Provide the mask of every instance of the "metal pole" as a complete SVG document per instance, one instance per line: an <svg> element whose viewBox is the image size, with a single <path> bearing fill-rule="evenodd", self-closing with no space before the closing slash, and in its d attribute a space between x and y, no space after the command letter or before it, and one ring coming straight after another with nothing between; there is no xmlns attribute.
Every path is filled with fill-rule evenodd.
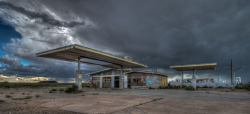
<svg viewBox="0 0 250 114"><path fill-rule="evenodd" d="M233 73L232 68L233 70L232 62L232 58L231 60L231 85L233 82Z"/></svg>
<svg viewBox="0 0 250 114"><path fill-rule="evenodd" d="M235 74L235 70L234 72L234 73L235 85L236 83Z"/></svg>
<svg viewBox="0 0 250 114"><path fill-rule="evenodd" d="M219 73L218 75L218 84L219 82Z"/></svg>

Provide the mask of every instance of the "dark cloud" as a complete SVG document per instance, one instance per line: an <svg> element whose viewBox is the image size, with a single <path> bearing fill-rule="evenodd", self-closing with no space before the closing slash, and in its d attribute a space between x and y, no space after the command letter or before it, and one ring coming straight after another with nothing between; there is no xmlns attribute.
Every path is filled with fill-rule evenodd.
<svg viewBox="0 0 250 114"><path fill-rule="evenodd" d="M158 71L175 76L180 76L181 73L169 68L172 65L188 64L209 63L217 62L218 64L216 71L197 71L196 73L199 78L212 77L217 77L219 73L221 80L230 80L231 72L224 67L230 67L230 62L233 58L233 69L243 66L245 67L236 72L236 76L242 77L243 81L248 82L250 79L248 75L250 74L249 48L250 36L246 35L250 30L250 1L246 0L237 1L233 0L216 0L204 1L194 0L190 1L182 0L172 0L168 1L158 0L153 1L149 0L99 1L86 0L82 1L74 1L64 0L59 2L54 0L41 0L38 3L43 5L56 15L66 20L69 20L76 15L82 20L86 20L92 26L80 26L76 28L72 28L68 30L67 34L57 34L45 32L38 27L43 25L26 25L27 31L19 30L23 37L23 41L7 45L6 50L15 46L19 48L27 49L28 53L24 51L10 51L17 57L33 61L38 64L48 64L40 67L47 69L48 75L56 77L61 77L57 73L67 74L70 75L75 69L63 67L70 63L60 61L37 58L34 55L39 52L44 51L69 44L76 43L110 53L119 56L131 56L133 60L149 66L149 68L158 68ZM37 13L33 13L38 11L31 7L30 9L34 9L34 12L23 10L17 11L14 7L25 6L21 3L10 2L16 5L9 6L4 4L5 9L10 7L14 10L32 18L40 18L46 21L50 21L51 17L45 14ZM85 68L93 70L100 70L100 68L85 65ZM187 76L191 76L192 72L184 72ZM27 1L27 4L35 4L36 2ZM241 40L238 40L245 35Z"/></svg>
<svg viewBox="0 0 250 114"><path fill-rule="evenodd" d="M73 27L80 25L84 25L84 22L76 22L74 21L70 22L66 22L55 19L52 17L44 13L34 12L24 9L26 8L15 6L12 4L8 2L0 1L0 7L3 8L4 8L18 12L30 18L31 19L41 19L41 22L39 20L36 22L40 23L48 24L53 26L68 27L72 28Z"/></svg>

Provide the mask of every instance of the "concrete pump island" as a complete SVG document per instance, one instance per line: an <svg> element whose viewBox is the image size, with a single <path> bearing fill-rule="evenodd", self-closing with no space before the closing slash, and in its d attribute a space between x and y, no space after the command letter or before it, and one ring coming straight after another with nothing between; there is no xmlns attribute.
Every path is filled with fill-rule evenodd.
<svg viewBox="0 0 250 114"><path fill-rule="evenodd" d="M11 83L0 83L0 109L0 113L6 114L13 113L23 114L32 113L60 113L67 114L96 113L119 114L176 114L210 113L245 114L249 114L250 110L250 92L245 89L237 89L233 83L229 84L216 82L214 78L196 79L195 71L204 73L208 70L216 70L217 63L213 63L181 65L170 66L170 70L182 72L181 79L175 82L169 78L174 78L174 75L171 76L167 73L156 72L155 70L147 70L147 65L132 61L132 57L125 56L124 58L118 57L104 52L75 44L41 52L36 54L36 57L58 60L77 63L77 69L74 74L75 82L74 84L61 84L54 81L45 81L35 84L26 85L18 84L14 85ZM102 67L105 69L85 74L83 74L81 64L93 65L94 66ZM184 79L183 72L187 71L193 71L192 79ZM87 80L83 80L83 77L88 78Z"/></svg>

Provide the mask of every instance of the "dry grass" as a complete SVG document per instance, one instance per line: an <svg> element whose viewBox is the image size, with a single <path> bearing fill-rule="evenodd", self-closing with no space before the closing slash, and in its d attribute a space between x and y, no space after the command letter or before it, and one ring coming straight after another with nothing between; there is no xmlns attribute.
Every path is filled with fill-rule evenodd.
<svg viewBox="0 0 250 114"><path fill-rule="evenodd" d="M76 90L77 94L78 93L86 92L84 90Z"/></svg>

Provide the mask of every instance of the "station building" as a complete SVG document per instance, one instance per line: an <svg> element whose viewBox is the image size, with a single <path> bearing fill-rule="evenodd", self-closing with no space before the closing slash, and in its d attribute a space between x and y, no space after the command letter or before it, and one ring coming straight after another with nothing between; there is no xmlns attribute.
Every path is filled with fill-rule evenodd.
<svg viewBox="0 0 250 114"><path fill-rule="evenodd" d="M160 73L143 71L134 71L130 69L123 69L123 84L124 88L150 88L148 87L156 88L160 86L166 86L168 82L168 79L169 75L164 74ZM103 70L87 74L87 76L90 76L92 81L100 88L119 88L119 78L121 71L120 69L106 69L104 70Z"/></svg>

